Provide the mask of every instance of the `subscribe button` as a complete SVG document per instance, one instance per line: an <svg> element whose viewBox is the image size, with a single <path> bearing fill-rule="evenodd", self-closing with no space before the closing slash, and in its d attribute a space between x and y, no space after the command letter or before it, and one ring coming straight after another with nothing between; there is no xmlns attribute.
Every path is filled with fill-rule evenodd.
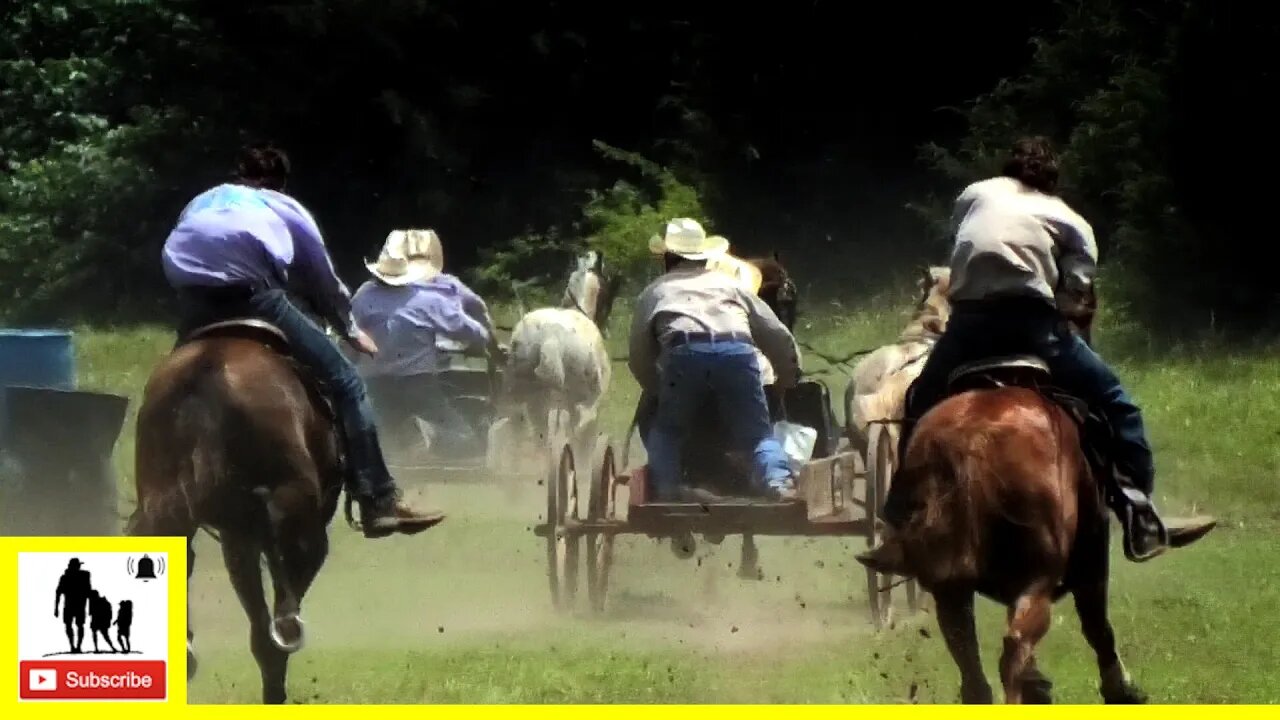
<svg viewBox="0 0 1280 720"><path fill-rule="evenodd" d="M19 671L20 700L164 700L166 696L166 665L164 661L139 660L87 661L21 661Z"/></svg>

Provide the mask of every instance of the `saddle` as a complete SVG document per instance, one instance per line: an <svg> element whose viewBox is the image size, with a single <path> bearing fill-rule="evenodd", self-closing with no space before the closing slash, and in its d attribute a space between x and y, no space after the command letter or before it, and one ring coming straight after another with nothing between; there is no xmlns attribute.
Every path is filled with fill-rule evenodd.
<svg viewBox="0 0 1280 720"><path fill-rule="evenodd" d="M254 318L235 318L198 327L178 337L177 348L197 340L215 337L238 337L263 341L277 351L287 356L291 356L291 349L287 338L281 330L269 322Z"/></svg>
<svg viewBox="0 0 1280 720"><path fill-rule="evenodd" d="M288 361L308 392L321 402L317 403L331 423L337 421L337 415L327 387L310 369L296 360L286 335L272 323L254 318L234 318L194 328L178 338L175 349L199 340L218 338L239 338L261 342Z"/></svg>

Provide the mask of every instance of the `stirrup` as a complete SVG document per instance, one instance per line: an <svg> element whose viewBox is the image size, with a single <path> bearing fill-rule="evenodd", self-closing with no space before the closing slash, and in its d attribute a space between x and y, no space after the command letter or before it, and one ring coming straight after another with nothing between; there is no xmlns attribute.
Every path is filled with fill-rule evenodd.
<svg viewBox="0 0 1280 720"><path fill-rule="evenodd" d="M1149 507L1150 514L1158 527L1156 544L1147 553L1139 553L1134 544L1134 537L1137 523L1135 509L1132 504L1128 504L1123 507L1122 522L1122 544L1125 557L1131 562L1142 563L1153 559L1165 553L1170 547L1168 531L1163 521L1156 512L1153 505Z"/></svg>
<svg viewBox="0 0 1280 720"><path fill-rule="evenodd" d="M363 523L356 519L353 507L357 504L358 500L349 492L344 492L344 517L346 522L350 528L358 532L364 532L364 528ZM398 502L402 497L401 490L397 487L392 495Z"/></svg>

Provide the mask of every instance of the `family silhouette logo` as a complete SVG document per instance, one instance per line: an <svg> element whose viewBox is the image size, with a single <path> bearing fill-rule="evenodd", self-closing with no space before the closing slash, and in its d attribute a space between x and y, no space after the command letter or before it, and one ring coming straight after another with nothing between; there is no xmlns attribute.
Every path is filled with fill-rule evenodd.
<svg viewBox="0 0 1280 720"><path fill-rule="evenodd" d="M87 552L20 552L18 558L18 611L19 699L24 700L163 700L167 698L166 685L168 657L168 586L158 579L167 565L166 553Z"/></svg>

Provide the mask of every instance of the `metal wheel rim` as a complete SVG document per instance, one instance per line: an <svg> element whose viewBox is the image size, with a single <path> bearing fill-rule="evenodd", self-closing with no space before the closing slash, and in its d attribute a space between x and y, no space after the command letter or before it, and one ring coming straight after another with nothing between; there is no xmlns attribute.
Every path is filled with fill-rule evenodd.
<svg viewBox="0 0 1280 720"><path fill-rule="evenodd" d="M548 523L550 530L547 537L548 569L553 605L562 609L570 607L576 595L579 541L579 536L572 534L568 524L579 519L576 470L572 449L565 444L559 454L553 453L548 476Z"/></svg>
<svg viewBox="0 0 1280 720"><path fill-rule="evenodd" d="M591 533L587 535L588 567L588 590L592 609L598 612L603 610L607 591L613 553L614 537L613 533ZM592 520L614 520L616 516L616 462L613 449L604 435L596 440L604 445L598 475L592 478L592 491L589 503L588 517ZM593 456L592 471L596 470Z"/></svg>

